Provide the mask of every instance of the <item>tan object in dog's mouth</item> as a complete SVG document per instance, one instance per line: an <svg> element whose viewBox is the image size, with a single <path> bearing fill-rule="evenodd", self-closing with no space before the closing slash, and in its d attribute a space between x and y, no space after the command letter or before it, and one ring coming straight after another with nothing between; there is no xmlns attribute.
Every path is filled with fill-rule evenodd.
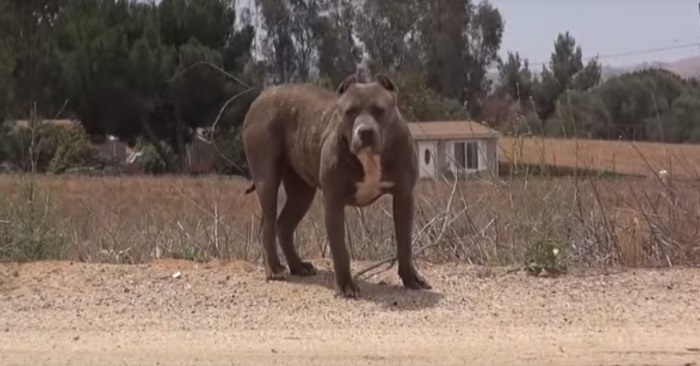
<svg viewBox="0 0 700 366"><path fill-rule="evenodd" d="M359 204L363 205L380 195L382 193L382 189L390 188L395 184L392 182L381 182L381 157L377 154L372 154L370 148L363 148L356 155L362 166L365 174L363 181L357 183L356 199Z"/></svg>
<svg viewBox="0 0 700 366"><path fill-rule="evenodd" d="M362 165L365 173L365 181L378 181L381 177L381 160L379 154L371 154L371 149L367 147L368 148L364 148L357 153L357 157Z"/></svg>

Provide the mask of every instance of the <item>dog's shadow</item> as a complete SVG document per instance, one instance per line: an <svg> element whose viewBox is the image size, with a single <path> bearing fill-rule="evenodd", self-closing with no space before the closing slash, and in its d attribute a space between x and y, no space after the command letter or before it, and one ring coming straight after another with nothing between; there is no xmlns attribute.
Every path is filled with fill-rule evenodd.
<svg viewBox="0 0 700 366"><path fill-rule="evenodd" d="M412 311L425 309L434 307L445 297L434 290L413 290L399 285L369 282L361 279L355 279L356 283L360 289L359 297L354 300L361 301L371 301L380 304L386 308L402 311ZM287 282L299 285L314 285L323 287L335 293L335 280L334 273L326 269L317 268L317 272L315 275L306 277L292 276L288 277Z"/></svg>

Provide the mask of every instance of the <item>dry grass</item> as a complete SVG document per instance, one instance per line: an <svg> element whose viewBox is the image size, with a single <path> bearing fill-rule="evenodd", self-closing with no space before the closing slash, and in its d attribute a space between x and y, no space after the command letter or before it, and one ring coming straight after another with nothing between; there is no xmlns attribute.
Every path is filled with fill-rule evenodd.
<svg viewBox="0 0 700 366"><path fill-rule="evenodd" d="M670 174L678 178L688 178L697 179L700 175L700 145L682 144L670 144L646 142L616 141L573 139L565 139L534 137L503 137L499 142L499 157L502 162L510 164L539 164L543 162L551 166L588 170L605 171L613 173L646 176L665 170Z"/></svg>
<svg viewBox="0 0 700 366"><path fill-rule="evenodd" d="M653 178L628 177L616 179L576 176L557 178L550 176L497 178L464 182L421 182L416 191L417 201L413 240L421 258L430 261L462 261L479 264L500 265L522 264L536 271L565 268L569 264L592 266L618 265L645 266L700 264L700 190L698 186L698 162L689 158L700 153L700 146L580 140L563 140L535 138L504 138L500 143L501 159L515 168L521 165L554 166L648 176ZM0 260L27 260L58 258L92 262L141 263L156 258L178 258L201 260L233 258L259 262L261 258L258 230L259 210L255 194L243 195L247 183L238 178L220 177L108 177L16 175L0 177ZM384 260L395 255L395 243L390 197L383 197L368 209L347 208L346 241L353 259L361 260ZM295 241L302 257L313 258L330 256L318 194L316 201L296 232ZM661 178L655 175L662 169L670 174ZM284 201L282 188L279 203L280 211Z"/></svg>
<svg viewBox="0 0 700 366"><path fill-rule="evenodd" d="M419 257L434 262L455 261L493 265L520 264L527 260L546 261L546 258L531 258L533 250L545 243L558 249L559 259L569 264L592 266L613 265L652 266L700 263L700 188L694 183L633 178L615 179L583 178L519 178L506 181L474 181L458 183L422 182L417 190L417 210L414 231L415 248L430 245ZM261 257L258 235L259 211L255 195L243 195L246 182L236 178L214 177L118 177L36 176L34 192L30 192L31 183L16 176L0 176L0 255L6 259L27 260L52 257L93 262L137 263L165 257L194 259L231 258L259 261ZM385 197L365 210L348 209L347 244L354 259L379 260L395 255L395 247L390 197ZM329 257L319 195L296 233L296 243L303 257Z"/></svg>

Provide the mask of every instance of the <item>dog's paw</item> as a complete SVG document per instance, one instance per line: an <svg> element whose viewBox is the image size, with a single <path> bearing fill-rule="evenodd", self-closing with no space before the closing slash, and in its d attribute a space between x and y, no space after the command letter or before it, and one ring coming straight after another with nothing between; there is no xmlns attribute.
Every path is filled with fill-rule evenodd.
<svg viewBox="0 0 700 366"><path fill-rule="evenodd" d="M317 274L317 270L314 265L310 262L302 262L300 266L294 267L290 266L290 273L293 275L305 277L308 276L313 276Z"/></svg>
<svg viewBox="0 0 700 366"><path fill-rule="evenodd" d="M348 278L347 280L343 281L337 285L336 291L336 295L345 298L352 299L360 297L360 290L359 288L352 279Z"/></svg>
<svg viewBox="0 0 700 366"><path fill-rule="evenodd" d="M273 269L274 268L267 268L266 271L266 280L269 281L283 281L287 279L289 274L289 273L286 268L286 267L280 265L280 266Z"/></svg>
<svg viewBox="0 0 700 366"><path fill-rule="evenodd" d="M400 274L404 287L415 290L429 290L433 287L420 275L415 270L405 274Z"/></svg>

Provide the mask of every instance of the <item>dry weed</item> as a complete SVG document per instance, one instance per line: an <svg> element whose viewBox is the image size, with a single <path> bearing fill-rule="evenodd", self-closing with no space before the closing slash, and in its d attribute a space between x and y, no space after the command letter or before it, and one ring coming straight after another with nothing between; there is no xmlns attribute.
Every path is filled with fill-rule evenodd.
<svg viewBox="0 0 700 366"><path fill-rule="evenodd" d="M568 263L592 266L617 264L648 266L700 263L700 191L693 182L674 182L672 186L653 180L634 178L610 179L588 178L549 178L525 177L499 181L421 182L416 192L417 206L414 230L414 248L421 251L420 258L431 262L460 261L477 264L504 265L523 264L532 246L542 242L555 243ZM137 263L164 257L204 260L215 258L234 258L257 261L261 258L258 233L259 211L255 195L243 195L246 183L239 178L217 177L115 177L37 176L36 186L40 193L51 197L51 222L58 222L55 228L64 240L63 258L94 262ZM348 208L346 239L352 258L364 260L390 260L396 255L390 195L365 210ZM295 241L303 257L329 257L319 196L295 233ZM0 183L1 200L17 205L23 202L22 181L15 176L1 176ZM16 221L7 210L0 208L2 237L13 237L9 223Z"/></svg>

